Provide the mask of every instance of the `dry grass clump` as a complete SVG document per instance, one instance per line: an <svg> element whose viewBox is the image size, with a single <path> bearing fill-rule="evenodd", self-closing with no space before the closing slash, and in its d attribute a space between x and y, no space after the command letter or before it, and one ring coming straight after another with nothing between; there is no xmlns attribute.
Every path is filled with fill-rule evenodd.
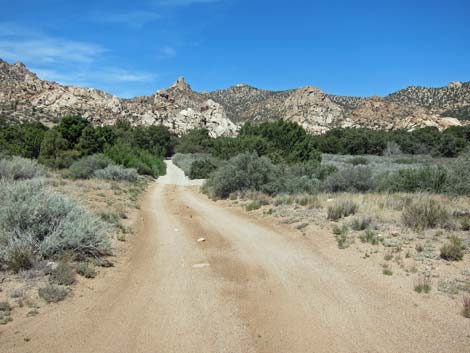
<svg viewBox="0 0 470 353"><path fill-rule="evenodd" d="M338 246L338 248L343 249L347 248L349 245L347 234L349 230L347 226L345 224L341 227L340 227L336 225L333 228L333 233L335 234L335 238L337 242Z"/></svg>
<svg viewBox="0 0 470 353"><path fill-rule="evenodd" d="M461 239L454 235L453 235L449 237L449 241L448 243L443 245L440 250L440 257L446 260L453 261L457 261L462 260L464 255L463 250L464 250L464 246Z"/></svg>
<svg viewBox="0 0 470 353"><path fill-rule="evenodd" d="M45 287L39 288L38 291L38 295L47 302L50 303L54 302L55 303L61 301L65 299L69 292L67 288L62 286L51 284L50 284Z"/></svg>
<svg viewBox="0 0 470 353"><path fill-rule="evenodd" d="M97 274L95 268L92 264L86 262L82 262L77 265L76 270L78 274L86 278L92 278L96 277Z"/></svg>
<svg viewBox="0 0 470 353"><path fill-rule="evenodd" d="M341 218L346 217L350 215L352 215L356 213L358 209L358 205L352 201L348 200L344 201L342 201L335 204L327 208L327 217L329 220L336 221Z"/></svg>
<svg viewBox="0 0 470 353"><path fill-rule="evenodd" d="M464 218L461 222L461 229L464 231L470 231L470 217L468 217Z"/></svg>
<svg viewBox="0 0 470 353"><path fill-rule="evenodd" d="M432 288L430 278L425 276L420 276L415 280L414 285L414 290L418 293L426 293L426 294L430 292Z"/></svg>
<svg viewBox="0 0 470 353"><path fill-rule="evenodd" d="M417 230L422 230L430 228L434 228L447 225L450 218L449 213L445 207L440 204L437 200L427 197L421 198L405 207L402 213L402 222L408 227Z"/></svg>
<svg viewBox="0 0 470 353"><path fill-rule="evenodd" d="M365 232L360 235L359 238L363 243L369 243L373 245L378 245L381 241L382 239L377 233L370 229L366 229Z"/></svg>
<svg viewBox="0 0 470 353"><path fill-rule="evenodd" d="M0 325L4 325L11 321L12 321L11 314L11 309L12 309L9 303L5 301L1 302L0 303Z"/></svg>
<svg viewBox="0 0 470 353"><path fill-rule="evenodd" d="M389 264L384 264L383 267L382 273L387 276L392 276L393 274L393 270L387 265Z"/></svg>
<svg viewBox="0 0 470 353"><path fill-rule="evenodd" d="M72 285L75 281L75 273L72 267L67 263L62 261L57 264L55 268L51 269L49 272L50 277L49 278L50 282L60 285Z"/></svg>
<svg viewBox="0 0 470 353"><path fill-rule="evenodd" d="M370 217L366 216L364 217L360 217L353 219L352 223L351 224L351 228L354 230L359 231L367 229L371 224L372 223L372 219Z"/></svg>
<svg viewBox="0 0 470 353"><path fill-rule="evenodd" d="M463 306L462 315L467 318L470 318L470 296L466 295L465 294L462 300L463 304Z"/></svg>

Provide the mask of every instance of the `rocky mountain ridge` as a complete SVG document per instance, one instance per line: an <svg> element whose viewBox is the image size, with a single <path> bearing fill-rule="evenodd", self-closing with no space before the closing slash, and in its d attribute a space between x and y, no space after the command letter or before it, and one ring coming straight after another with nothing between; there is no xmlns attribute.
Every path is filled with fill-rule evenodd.
<svg viewBox="0 0 470 353"><path fill-rule="evenodd" d="M367 127L375 129L414 129L419 127L434 126L440 129L444 129L450 126L465 124L470 120L470 82L463 83L454 82L443 88L409 87L384 97L356 97L340 96L328 94L314 87L308 86L293 90L279 91L271 91L261 90L245 85L237 85L224 90L205 93L206 96L223 105L230 119L237 122L256 122L282 118L288 120L297 122L313 133L321 133L335 127Z"/></svg>
<svg viewBox="0 0 470 353"><path fill-rule="evenodd" d="M230 136L236 134L238 126L228 119L222 106L193 92L187 84L181 79L167 90L160 91L151 96L128 99L122 99L100 90L95 89L61 85L57 83L41 80L21 63L9 64L4 61L0 60L0 115L15 120L38 120L46 124L52 125L63 116L78 114L88 119L95 124L103 125L112 124L119 119L126 119L137 125L163 124L178 134L183 134L191 129L200 128L207 128L213 137L225 135Z"/></svg>
<svg viewBox="0 0 470 353"><path fill-rule="evenodd" d="M179 78L173 85L150 96L122 99L97 89L66 86L40 79L20 63L10 64L0 59L0 115L17 120L39 120L47 124L53 124L62 117L69 114L80 114L96 124L112 124L118 119L128 119L134 124L163 124L180 135L194 128L207 128L212 136L230 136L236 134L240 124L249 121L254 123L278 119L283 119L299 123L307 130L314 133L321 133L335 127L367 127L377 129L411 129L427 126L435 126L442 129L455 125L460 125L470 118L470 83L454 82L442 88L409 87L384 97L350 97L331 95L311 86L282 91L273 91L258 89L245 84L240 84L218 91L200 93L193 91L183 78Z"/></svg>

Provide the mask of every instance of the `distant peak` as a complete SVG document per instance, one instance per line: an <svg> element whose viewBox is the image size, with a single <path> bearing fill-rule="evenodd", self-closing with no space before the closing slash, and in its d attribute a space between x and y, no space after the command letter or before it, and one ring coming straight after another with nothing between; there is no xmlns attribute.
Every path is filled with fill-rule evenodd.
<svg viewBox="0 0 470 353"><path fill-rule="evenodd" d="M449 88L458 88L462 87L462 82L458 81L451 81L453 82L449 82L447 86Z"/></svg>
<svg viewBox="0 0 470 353"><path fill-rule="evenodd" d="M26 68L25 64L19 61L15 63L14 62L13 66L21 68Z"/></svg>
<svg viewBox="0 0 470 353"><path fill-rule="evenodd" d="M170 88L182 90L191 90L191 89L190 85L185 82L185 78L182 76L180 76L175 83L170 86Z"/></svg>

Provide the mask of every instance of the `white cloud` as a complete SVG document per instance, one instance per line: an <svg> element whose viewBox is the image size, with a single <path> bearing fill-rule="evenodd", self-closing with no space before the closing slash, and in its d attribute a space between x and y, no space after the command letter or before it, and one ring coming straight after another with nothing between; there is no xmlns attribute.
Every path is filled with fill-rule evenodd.
<svg viewBox="0 0 470 353"><path fill-rule="evenodd" d="M62 62L89 63L95 60L107 50L98 44L54 38L38 31L36 32L13 24L5 23L0 23L0 57L10 61L27 61L37 63L58 63Z"/></svg>
<svg viewBox="0 0 470 353"><path fill-rule="evenodd" d="M164 46L160 51L160 57L165 58L172 58L176 56L176 49L172 48L174 47Z"/></svg>
<svg viewBox="0 0 470 353"><path fill-rule="evenodd" d="M119 68L107 68L99 71L95 70L81 69L76 71L64 72L53 69L33 68L30 69L37 74L39 78L50 81L54 81L66 85L71 85L90 86L98 82L103 84L122 83L135 83L150 82L156 79L157 75L148 72L124 70Z"/></svg>
<svg viewBox="0 0 470 353"><path fill-rule="evenodd" d="M98 88L122 96L129 97L143 94L150 86L155 86L155 81L159 78L157 74L140 70L133 70L121 66L111 51L99 44L56 37L40 31L36 31L9 23L0 23L0 58L12 63L16 61L24 62L31 71L36 73L39 78L50 81L54 81L64 85ZM162 51L168 55L175 54L170 48L166 48ZM114 20L118 20L117 16Z"/></svg>
<svg viewBox="0 0 470 353"><path fill-rule="evenodd" d="M133 27L139 28L145 25L145 24L153 22L161 18L159 14L152 11L128 11L130 12L114 13L109 13L105 12L101 13L96 13L91 16L91 20L97 23L108 24L124 24Z"/></svg>
<svg viewBox="0 0 470 353"><path fill-rule="evenodd" d="M33 61L37 63L56 63L64 61L82 63L90 63L98 56L107 51L101 46L89 43L61 40L49 38L43 38L41 39L11 40L0 40L0 50L1 56L11 61Z"/></svg>

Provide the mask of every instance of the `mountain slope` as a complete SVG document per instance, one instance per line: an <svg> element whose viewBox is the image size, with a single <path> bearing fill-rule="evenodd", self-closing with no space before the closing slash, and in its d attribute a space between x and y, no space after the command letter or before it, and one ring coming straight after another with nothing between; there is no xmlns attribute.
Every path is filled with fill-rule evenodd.
<svg viewBox="0 0 470 353"><path fill-rule="evenodd" d="M409 87L384 97L351 97L331 95L311 86L282 91L273 91L258 89L242 83L226 89L203 93L194 92L182 77L166 90L161 90L152 95L127 99L121 99L100 90L62 85L42 80L20 63L11 65L0 59L0 115L18 120L35 119L51 124L67 114L80 114L96 124L112 124L118 119L128 119L134 124L163 124L180 135L194 128L208 128L211 136L234 135L242 122L258 122L281 119L297 122L310 132L321 133L335 127L365 127L377 129L413 129L418 127L433 126L443 129L470 120L470 83L453 82L446 87L439 88Z"/></svg>
<svg viewBox="0 0 470 353"><path fill-rule="evenodd" d="M434 126L441 129L462 124L458 119L465 120L470 110L470 83L452 83L448 87L438 88L422 88L418 90L411 87L385 97L353 97L330 95L316 88L309 86L293 90L280 91L276 92L257 89L246 85L237 85L227 89L207 93L204 95L223 105L230 120L238 122L255 122L279 119L284 119L297 122L311 132L320 133L335 127L367 127L377 129L410 129L427 126ZM433 104L429 104L429 96L434 97Z"/></svg>
<svg viewBox="0 0 470 353"><path fill-rule="evenodd" d="M39 120L47 124L52 124L63 116L71 114L79 114L96 124L111 124L120 119L128 119L134 124L163 124L180 135L194 128L207 128L210 132L211 136L232 135L236 133L238 127L228 119L222 106L210 100L205 100L195 94L191 96L192 91L189 87L184 87L184 80L180 80L167 91L158 92L148 97L138 97L131 99L121 99L100 90L62 85L52 82L41 80L21 63L17 63L12 65L0 60L0 115L17 120Z"/></svg>

